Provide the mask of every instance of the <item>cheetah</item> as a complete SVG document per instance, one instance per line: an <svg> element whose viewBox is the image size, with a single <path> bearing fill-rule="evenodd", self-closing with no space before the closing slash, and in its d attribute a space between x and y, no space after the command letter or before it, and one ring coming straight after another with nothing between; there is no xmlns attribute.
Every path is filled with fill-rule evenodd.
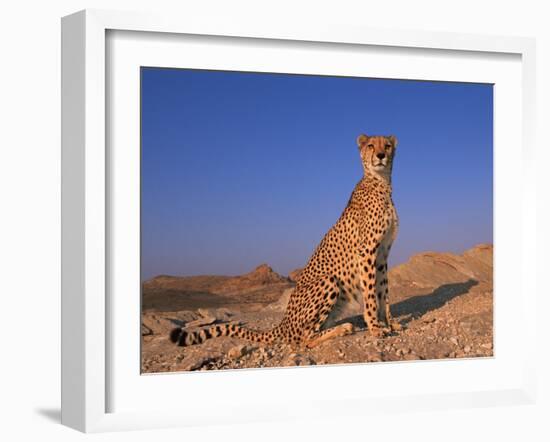
<svg viewBox="0 0 550 442"><path fill-rule="evenodd" d="M223 336L229 336L266 344L278 342L300 347L312 348L329 339L353 333L353 324L349 322L337 323L336 317L346 303L353 299L362 303L364 307L363 317L370 333L377 338L383 336L385 329L398 330L401 326L391 317L388 293L388 273L387 258L398 229L398 218L392 199L391 175L397 140L395 136L369 136L362 134L356 138L363 167L363 176L354 189L345 209L336 223L326 234L316 249L298 278L294 289L290 296L282 321L272 329L265 331L255 331L237 324L220 324L196 331L187 331L183 328L174 328L170 334L170 340L180 346L186 346L203 343L207 339Z"/></svg>

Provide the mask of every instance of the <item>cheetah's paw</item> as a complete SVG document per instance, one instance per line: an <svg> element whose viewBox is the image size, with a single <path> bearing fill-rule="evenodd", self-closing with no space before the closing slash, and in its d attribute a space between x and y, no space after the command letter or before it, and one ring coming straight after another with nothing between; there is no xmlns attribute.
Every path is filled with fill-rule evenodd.
<svg viewBox="0 0 550 442"><path fill-rule="evenodd" d="M395 320L391 320L389 325L392 332L401 331L403 328L401 324L397 321Z"/></svg>
<svg viewBox="0 0 550 442"><path fill-rule="evenodd" d="M373 326L369 328L369 332L371 336L378 338L380 338L384 336L384 330L379 326Z"/></svg>

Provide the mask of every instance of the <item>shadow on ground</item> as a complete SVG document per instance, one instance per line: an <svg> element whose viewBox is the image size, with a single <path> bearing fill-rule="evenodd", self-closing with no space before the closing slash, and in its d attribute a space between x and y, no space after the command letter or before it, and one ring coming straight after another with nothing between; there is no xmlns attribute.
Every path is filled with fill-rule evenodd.
<svg viewBox="0 0 550 442"><path fill-rule="evenodd" d="M409 317L402 322L408 323L412 319L419 318L428 312L439 308L449 301L458 296L466 294L473 287L479 284L475 279L469 279L468 281L460 283L444 284L428 294L422 295L417 295L392 305L391 307L392 315L396 317L405 316Z"/></svg>
<svg viewBox="0 0 550 442"><path fill-rule="evenodd" d="M411 320L416 319L431 311L439 308L452 299L458 296L466 294L473 287L478 285L478 281L470 278L467 282L447 284L442 285L428 294L421 295L417 295L395 304L391 305L391 313L394 318L400 317L400 323L404 325L408 324ZM362 315L357 315L350 317L341 319L335 325L348 322L352 323L357 330L363 330L367 328Z"/></svg>

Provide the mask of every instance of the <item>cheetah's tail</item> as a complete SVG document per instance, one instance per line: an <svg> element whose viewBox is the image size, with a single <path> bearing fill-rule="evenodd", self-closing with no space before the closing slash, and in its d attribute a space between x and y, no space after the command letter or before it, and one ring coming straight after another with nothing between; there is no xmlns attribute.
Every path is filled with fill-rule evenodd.
<svg viewBox="0 0 550 442"><path fill-rule="evenodd" d="M190 332L182 328L174 328L170 334L170 340L179 346L188 346L202 343L209 339L223 336L238 337L250 341L268 344L274 342L275 338L274 330L262 332L251 330L236 324L230 324L219 324L208 328Z"/></svg>

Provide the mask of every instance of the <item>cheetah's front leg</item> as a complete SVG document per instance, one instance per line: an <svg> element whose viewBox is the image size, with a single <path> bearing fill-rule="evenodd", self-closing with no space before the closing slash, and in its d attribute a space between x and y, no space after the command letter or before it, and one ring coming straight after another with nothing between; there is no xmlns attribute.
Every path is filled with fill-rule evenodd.
<svg viewBox="0 0 550 442"><path fill-rule="evenodd" d="M362 259L361 268L361 285L363 294L364 306L364 311L363 315L365 323L366 323L371 334L378 337L382 336L383 332L378 323L378 304L376 296L376 269L375 265L376 261L376 257L374 253L369 253Z"/></svg>
<svg viewBox="0 0 550 442"><path fill-rule="evenodd" d="M389 295L389 290L387 266L387 262L388 252L382 249L377 256L376 265L376 295L378 303L378 319L385 322L387 326L393 331L400 330L401 326L398 322L392 319L390 308Z"/></svg>

